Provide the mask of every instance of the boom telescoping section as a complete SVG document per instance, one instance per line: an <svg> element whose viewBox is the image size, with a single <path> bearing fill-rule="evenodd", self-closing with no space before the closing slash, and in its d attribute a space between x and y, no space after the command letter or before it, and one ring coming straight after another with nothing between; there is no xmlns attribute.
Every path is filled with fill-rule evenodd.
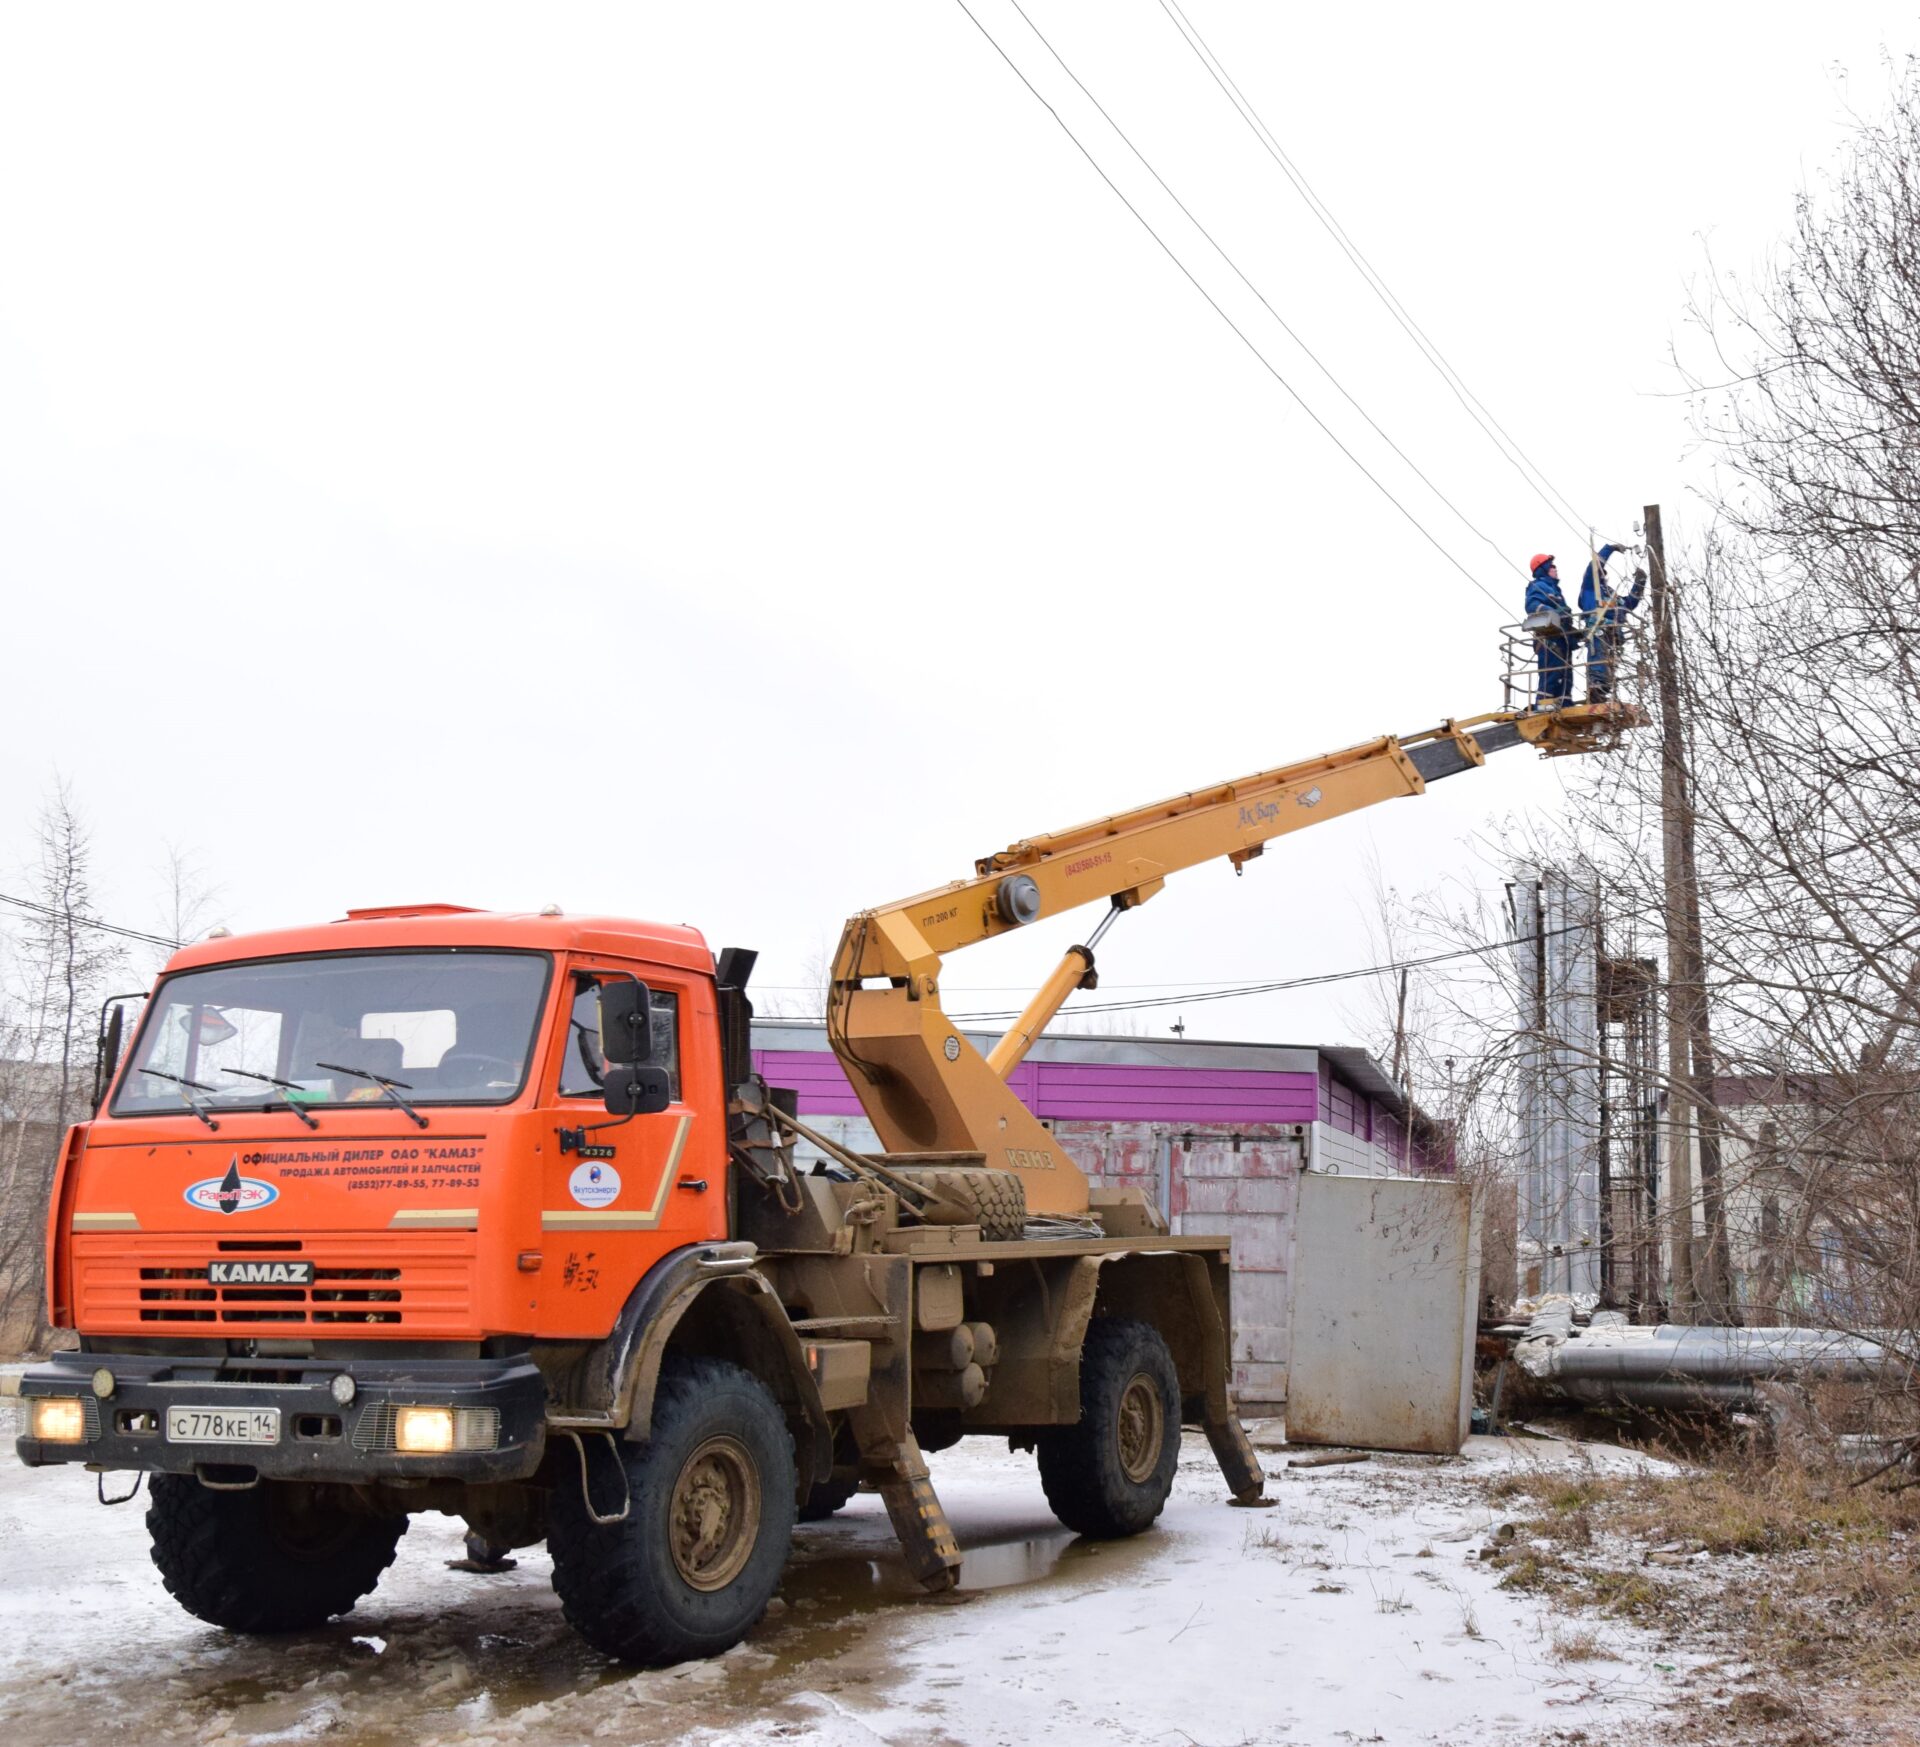
<svg viewBox="0 0 1920 1747"><path fill-rule="evenodd" d="M1484 765L1488 754L1527 743L1550 755L1586 750L1638 719L1631 705L1601 702L1549 711L1508 711L1449 721L1416 734L1384 737L1014 844L976 862L974 876L870 910L848 920L835 956L828 1005L828 1038L886 1150L893 1153L980 1154L987 1165L1020 1171L1034 1212L1072 1216L1088 1211L1087 1179L1010 1088L1007 1078L1073 991L1095 986L1092 946L1074 945L996 1047L983 1056L949 1019L941 1007L939 979L945 955L1103 898L1115 914L1148 901L1175 872L1224 856L1240 872L1274 838L1396 798L1422 794L1430 782Z"/></svg>

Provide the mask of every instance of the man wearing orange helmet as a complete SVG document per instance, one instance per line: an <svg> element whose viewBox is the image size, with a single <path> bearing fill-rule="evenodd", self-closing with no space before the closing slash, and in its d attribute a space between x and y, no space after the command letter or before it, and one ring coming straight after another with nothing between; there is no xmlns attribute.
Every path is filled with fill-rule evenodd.
<svg viewBox="0 0 1920 1747"><path fill-rule="evenodd" d="M1526 593L1524 626L1534 637L1538 664L1537 709L1558 709L1570 701L1573 646L1581 634L1574 629L1571 614L1562 593L1554 554L1538 552L1530 562L1530 582Z"/></svg>

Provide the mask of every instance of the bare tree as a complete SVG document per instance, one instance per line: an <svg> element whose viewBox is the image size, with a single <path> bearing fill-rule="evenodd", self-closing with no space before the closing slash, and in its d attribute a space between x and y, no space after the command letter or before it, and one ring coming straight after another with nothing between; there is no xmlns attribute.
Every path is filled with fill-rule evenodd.
<svg viewBox="0 0 1920 1747"><path fill-rule="evenodd" d="M119 970L123 955L110 937L91 926L91 837L65 780L57 780L43 804L38 826L38 858L32 874L33 906L13 943L10 1012L4 1043L10 1092L0 1124L0 1338L28 1339L36 1322L42 1283L42 1232L54 1153L67 1126L87 1115L95 1052L95 1017L109 978Z"/></svg>
<svg viewBox="0 0 1920 1747"><path fill-rule="evenodd" d="M204 934L216 918L225 889L209 877L194 851L174 842L168 842L157 870L159 890L157 909L160 934L176 945L189 943ZM174 950L174 946L154 947L152 969L157 973Z"/></svg>

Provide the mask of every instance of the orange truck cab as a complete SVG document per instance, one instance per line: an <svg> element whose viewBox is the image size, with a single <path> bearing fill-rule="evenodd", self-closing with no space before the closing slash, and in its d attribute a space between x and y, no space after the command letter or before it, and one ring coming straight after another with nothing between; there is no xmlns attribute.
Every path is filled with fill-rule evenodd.
<svg viewBox="0 0 1920 1747"><path fill-rule="evenodd" d="M217 1486L278 1477L352 1482L417 1474L426 1456L437 1480L503 1481L531 1475L544 1455L549 1390L534 1356L609 1337L634 1285L665 1257L728 1235L728 1155L714 959L693 929L557 915L499 915L428 906L351 912L342 923L193 944L171 959L94 1120L71 1130L56 1169L48 1241L50 1321L79 1332L79 1349L27 1372L21 1387L30 1405L21 1459L195 1475ZM645 1121L607 1116L598 1001L607 982L644 985L651 1014L651 1062L665 1094Z"/></svg>

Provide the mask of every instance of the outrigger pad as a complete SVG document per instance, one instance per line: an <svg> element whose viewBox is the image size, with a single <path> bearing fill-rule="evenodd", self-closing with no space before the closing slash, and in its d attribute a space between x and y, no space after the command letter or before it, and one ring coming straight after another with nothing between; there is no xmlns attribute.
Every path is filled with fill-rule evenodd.
<svg viewBox="0 0 1920 1747"><path fill-rule="evenodd" d="M1209 1421L1205 1427L1208 1441L1236 1503L1248 1504L1264 1496L1265 1476L1251 1445L1235 1414L1229 1412L1224 1419L1216 1423Z"/></svg>

